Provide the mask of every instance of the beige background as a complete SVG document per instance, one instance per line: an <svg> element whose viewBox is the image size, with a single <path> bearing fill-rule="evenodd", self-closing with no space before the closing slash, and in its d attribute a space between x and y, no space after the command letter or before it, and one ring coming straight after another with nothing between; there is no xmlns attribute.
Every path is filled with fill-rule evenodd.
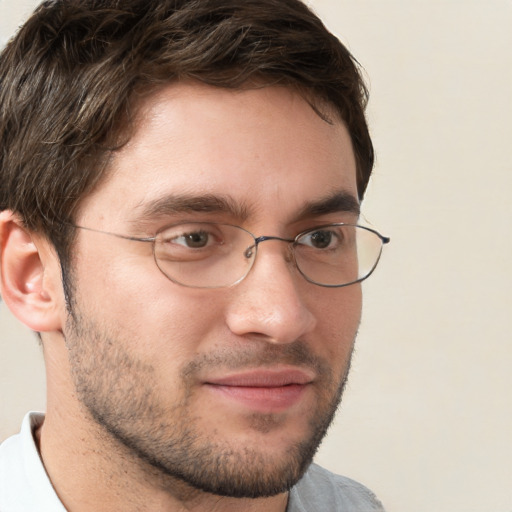
<svg viewBox="0 0 512 512"><path fill-rule="evenodd" d="M511 345L512 319L512 202L512 0L316 0L311 3L327 24L350 47L369 74L372 96L369 115L379 162L364 205L365 219L393 239L377 272L365 285L365 310L354 367L340 414L317 458L323 465L366 483L381 497L390 512L512 512L512 349ZM2 304L0 322L0 439L17 430L25 410L44 407L44 378L39 342L14 320ZM4 42L35 2L15 0L0 0L0 42Z"/></svg>

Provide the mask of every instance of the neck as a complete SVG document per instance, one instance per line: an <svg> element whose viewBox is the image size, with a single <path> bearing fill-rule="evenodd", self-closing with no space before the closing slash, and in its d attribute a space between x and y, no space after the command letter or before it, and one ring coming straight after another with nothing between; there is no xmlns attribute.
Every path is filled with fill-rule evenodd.
<svg viewBox="0 0 512 512"><path fill-rule="evenodd" d="M162 473L138 458L114 440L89 418L85 418L82 411L75 411L68 408L62 412L50 406L43 424L36 433L36 439L45 468L56 492L66 509L73 512L122 510L126 512L149 510L156 512L176 512L180 511L201 512L285 512L289 495L285 493L273 497L253 499L217 496L192 488L186 483Z"/></svg>
<svg viewBox="0 0 512 512"><path fill-rule="evenodd" d="M38 430L35 437L46 471L59 498L69 512L109 512L116 509L125 512L148 510L154 512L285 512L289 493L284 493L271 497L254 499L217 496L193 488L184 482L168 475L144 461L96 422L77 397L62 339L54 338L45 348L45 358L47 374L47 411L44 423ZM55 350L60 345L63 350Z"/></svg>

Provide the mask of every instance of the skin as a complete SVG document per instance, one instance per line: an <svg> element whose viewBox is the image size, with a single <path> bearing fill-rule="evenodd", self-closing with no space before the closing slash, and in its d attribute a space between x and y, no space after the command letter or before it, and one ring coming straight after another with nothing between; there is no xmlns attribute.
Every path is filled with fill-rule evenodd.
<svg viewBox="0 0 512 512"><path fill-rule="evenodd" d="M24 230L15 215L4 212L1 217L3 292L14 313L43 336L48 388L47 417L37 436L43 461L58 495L69 510L240 511L285 511L288 487L304 472L336 409L348 369L361 311L360 285L327 289L307 282L293 266L283 241L264 241L250 274L236 286L213 290L188 288L169 281L154 264L150 245L79 229L72 263L72 312L66 310L58 260L46 239ZM111 173L82 204L76 220L77 225L137 237L150 236L168 223L199 220L237 224L256 234L289 238L304 230L329 222L356 222L357 212L339 205L322 212L307 210L309 203L325 202L336 192L357 199L354 156L347 130L334 114L332 124L321 119L301 96L285 87L230 91L189 83L171 85L155 94L142 107L138 127L132 140L113 156ZM231 207L203 213L165 205L170 195L226 198ZM291 396L275 383L281 379L294 380L297 392ZM29 255L23 266L17 262L23 246ZM240 382L251 381L250 393Z"/></svg>

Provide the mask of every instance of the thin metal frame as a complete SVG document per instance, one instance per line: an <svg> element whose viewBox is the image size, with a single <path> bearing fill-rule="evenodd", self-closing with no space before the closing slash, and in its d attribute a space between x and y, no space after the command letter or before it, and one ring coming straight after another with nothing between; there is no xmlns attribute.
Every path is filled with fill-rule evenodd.
<svg viewBox="0 0 512 512"><path fill-rule="evenodd" d="M107 235L131 241L153 243L152 247L153 257L158 268L166 278L175 283L185 287L206 289L227 288L234 286L244 280L253 268L257 255L258 246L262 242L272 240L276 240L285 242L293 246L297 245L298 240L306 234L313 231L331 227L348 226L363 229L374 234L380 239L382 244L379 253L373 266L369 272L363 277L345 284L337 285L324 284L314 281L304 274L297 262L295 256L295 251L291 251L295 266L301 275L309 282L316 285L328 288L340 288L361 282L367 279L374 271L377 266L381 256L383 246L390 242L390 238L382 235L374 229L357 224L339 223L332 223L320 225L303 231L291 239L282 237L262 235L257 237L252 233L244 228L233 224L226 223L193 221L191 222L182 222L168 225L158 230L154 236L148 237L137 237L110 232L93 228L72 224L68 224L75 228ZM220 286L204 286L188 285L177 281L163 271L159 264L155 252L156 241L160 233L174 226L178 226L184 224L207 224L234 227L246 232L253 238L254 244L248 247L244 252L244 256L252 258L252 254L248 256L247 252L254 247L255 251L253 262L246 273L232 284Z"/></svg>

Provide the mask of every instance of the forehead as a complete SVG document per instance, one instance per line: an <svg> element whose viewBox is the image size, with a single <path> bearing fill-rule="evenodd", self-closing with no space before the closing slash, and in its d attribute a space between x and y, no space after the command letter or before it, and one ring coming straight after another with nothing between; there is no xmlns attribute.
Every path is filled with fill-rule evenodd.
<svg viewBox="0 0 512 512"><path fill-rule="evenodd" d="M84 200L79 217L88 221L109 219L117 224L128 218L133 219L150 204L169 195L222 197L243 207L249 216L265 210L281 211L285 208L290 215L305 202L322 199L340 191L357 197L354 155L349 135L344 125L333 112L330 123L321 118L300 94L283 86L244 90L230 90L192 83L181 83L166 87L145 100L140 107L136 129L129 143L114 154L108 179L89 197Z"/></svg>

